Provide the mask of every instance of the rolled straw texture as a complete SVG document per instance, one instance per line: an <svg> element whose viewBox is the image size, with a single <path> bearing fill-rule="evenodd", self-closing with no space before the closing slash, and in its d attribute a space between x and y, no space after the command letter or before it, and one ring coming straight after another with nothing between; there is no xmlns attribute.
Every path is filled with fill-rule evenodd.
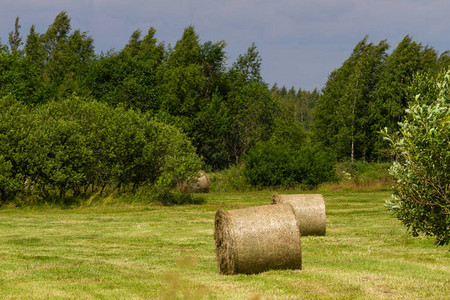
<svg viewBox="0 0 450 300"><path fill-rule="evenodd" d="M226 211L222 209L218 210L215 217L215 237L217 261L220 273L225 274L232 274L241 273L250 274L262 272L271 269L302 269L302 249L298 224L291 206L287 204L280 205L267 205Z"/></svg>
<svg viewBox="0 0 450 300"><path fill-rule="evenodd" d="M186 181L180 182L178 185L178 189L180 192L189 193L208 193L210 189L210 181L209 177L206 172L200 170L199 174L200 176L196 182L188 184Z"/></svg>
<svg viewBox="0 0 450 300"><path fill-rule="evenodd" d="M309 236L313 235L318 236L324 236L326 232L326 221L325 202L323 196L320 194L284 194L280 195L275 193L272 198L272 204L289 203L292 207L297 218L300 230L302 236Z"/></svg>

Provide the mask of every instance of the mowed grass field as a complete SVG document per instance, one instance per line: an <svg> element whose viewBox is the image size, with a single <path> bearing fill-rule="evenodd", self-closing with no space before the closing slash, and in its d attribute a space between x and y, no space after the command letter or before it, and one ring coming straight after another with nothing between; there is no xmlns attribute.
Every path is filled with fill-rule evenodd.
<svg viewBox="0 0 450 300"><path fill-rule="evenodd" d="M303 270L274 270L254 275L220 275L217 270L213 235L214 215L218 208L233 209L270 203L272 191L238 193L213 193L204 195L207 204L170 207L151 205L100 204L68 209L54 208L0 208L0 299L47 299L55 298L78 299L318 299L409 299L417 298L450 299L450 258L449 247L435 247L432 239L407 235L404 227L383 207L384 201L390 198L390 193L385 191L355 192L324 192L327 211L327 235L323 237L303 237Z"/></svg>

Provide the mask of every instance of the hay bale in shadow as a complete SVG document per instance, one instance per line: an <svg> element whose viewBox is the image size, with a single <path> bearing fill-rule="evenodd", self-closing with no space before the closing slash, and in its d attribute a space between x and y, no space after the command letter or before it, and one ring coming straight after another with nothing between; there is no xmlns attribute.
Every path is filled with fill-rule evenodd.
<svg viewBox="0 0 450 300"><path fill-rule="evenodd" d="M181 192L186 193L208 193L210 188L210 181L209 177L206 172L200 170L199 174L200 176L197 181L193 183L189 183L185 181L178 183L177 189Z"/></svg>
<svg viewBox="0 0 450 300"><path fill-rule="evenodd" d="M301 236L308 236L313 235L320 236L324 236L326 232L326 221L325 202L323 196L320 194L291 194L293 195L286 194L280 195L275 193L272 198L272 204L289 203L293 209L300 227Z"/></svg>
<svg viewBox="0 0 450 300"><path fill-rule="evenodd" d="M244 273L249 274L262 272L271 269L302 269L302 251L299 228L295 215L291 206L287 204L279 205L269 205L246 208L226 211L222 209L218 210L215 217L215 237L217 261L220 273L230 275L228 274Z"/></svg>

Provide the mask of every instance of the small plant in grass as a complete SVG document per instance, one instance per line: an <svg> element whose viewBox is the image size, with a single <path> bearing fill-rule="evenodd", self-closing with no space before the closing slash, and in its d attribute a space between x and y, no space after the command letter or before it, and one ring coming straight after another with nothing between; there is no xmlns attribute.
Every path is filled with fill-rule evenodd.
<svg viewBox="0 0 450 300"><path fill-rule="evenodd" d="M373 162L353 161L355 162L348 161L344 161L337 164L336 171L340 183L344 184L351 184L356 187L365 188L390 188L392 185L392 177L389 172L390 163L379 163Z"/></svg>
<svg viewBox="0 0 450 300"><path fill-rule="evenodd" d="M226 169L210 173L211 187L211 192L220 192L243 191L248 191L252 190L252 188L247 181L244 175L244 166L242 163L238 165L231 165Z"/></svg>
<svg viewBox="0 0 450 300"><path fill-rule="evenodd" d="M400 131L394 134L389 134L386 128L383 133L386 139L391 143L392 149L397 158L390 170L396 181L393 200L386 203L388 207L408 228L415 236L421 233L435 237L437 245L444 245L450 243L450 106L449 90L450 80L450 70L438 80L431 78L419 77L413 85L420 86L424 93L417 95L407 110L403 122L399 123ZM425 90L424 85L429 85Z"/></svg>

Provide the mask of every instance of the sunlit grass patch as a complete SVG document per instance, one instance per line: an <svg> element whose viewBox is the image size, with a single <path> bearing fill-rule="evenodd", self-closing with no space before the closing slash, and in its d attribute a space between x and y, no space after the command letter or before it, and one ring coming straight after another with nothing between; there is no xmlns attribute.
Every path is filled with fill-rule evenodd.
<svg viewBox="0 0 450 300"><path fill-rule="evenodd" d="M447 248L434 246L432 239L423 237L414 238L407 234L405 229L383 206L390 193L385 191L359 192L323 192L326 203L327 219L327 235L318 237L310 236L302 237L303 253L303 270L272 270L260 274L228 276L220 275L216 263L214 239L214 214L218 208L233 209L270 203L272 190L250 192L205 194L206 203L200 205L168 206L153 204L128 205L123 203L94 205L69 209L19 208L5 208L0 210L0 298L31 299L61 298L194 299L204 298L231 299L295 299L302 298L337 299L362 298L367 299L418 298L443 299L450 293L450 254Z"/></svg>

